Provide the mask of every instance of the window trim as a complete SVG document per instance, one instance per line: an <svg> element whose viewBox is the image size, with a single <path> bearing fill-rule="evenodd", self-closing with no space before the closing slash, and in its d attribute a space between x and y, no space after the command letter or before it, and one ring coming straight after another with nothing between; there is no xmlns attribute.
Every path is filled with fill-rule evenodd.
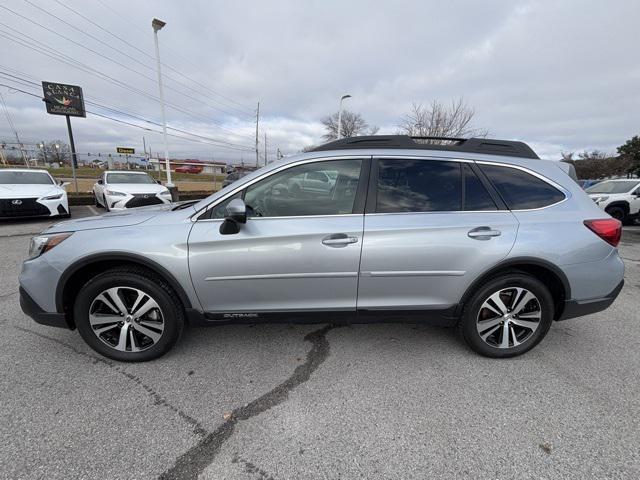
<svg viewBox="0 0 640 480"><path fill-rule="evenodd" d="M192 222L224 221L224 218L209 218L212 209L230 197L231 197L242 191L242 198L244 198L244 191L250 186L275 174L294 167L310 163L314 163L328 161L353 160L362 160L360 174L354 202L353 213L343 214L292 216L266 217L251 217L251 221L259 219L284 219L307 218L335 217L350 216L356 215L360 216L364 214L364 209L367 193L367 186L370 180L370 174L372 159L371 155L346 155L340 156L314 158L301 160L283 165L273 170L268 171L246 183L241 185L224 195L224 196L213 201L202 209L193 214L190 218Z"/></svg>
<svg viewBox="0 0 640 480"><path fill-rule="evenodd" d="M571 193L566 189L557 183L541 174L522 166L497 162L485 161L476 161L477 164L495 166L519 170L532 175L558 190L564 197L564 198L554 203L540 207L525 209L508 209L513 212L526 212L543 210L563 203L571 197ZM498 194L497 188L493 184L483 170L482 173L487 179Z"/></svg>

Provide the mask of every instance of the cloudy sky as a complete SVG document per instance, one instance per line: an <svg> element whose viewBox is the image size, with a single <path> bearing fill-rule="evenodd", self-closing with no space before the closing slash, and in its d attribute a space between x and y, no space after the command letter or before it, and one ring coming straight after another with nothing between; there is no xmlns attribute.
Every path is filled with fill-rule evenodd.
<svg viewBox="0 0 640 480"><path fill-rule="evenodd" d="M0 82L40 96L42 80L82 85L88 110L121 122L89 114L86 119L73 119L78 152L114 152L116 146L132 146L141 152L143 134L154 152L162 149L151 18L158 17L168 24L159 34L169 122L171 157L254 161L255 107L261 101L260 150L265 132L269 158L278 147L285 155L322 141L321 116L337 111L339 97L346 92L353 96L344 105L380 128L380 133L392 133L412 103L447 102L462 96L476 111L474 126L490 130L492 137L527 141L545 158L558 158L561 152L596 148L610 152L640 130L640 2L628 0L460 1L262 1L3 0L0 6ZM40 99L0 85L0 90L23 143L67 138L64 118L47 115ZM0 140L12 142L14 137L4 113L0 109Z"/></svg>

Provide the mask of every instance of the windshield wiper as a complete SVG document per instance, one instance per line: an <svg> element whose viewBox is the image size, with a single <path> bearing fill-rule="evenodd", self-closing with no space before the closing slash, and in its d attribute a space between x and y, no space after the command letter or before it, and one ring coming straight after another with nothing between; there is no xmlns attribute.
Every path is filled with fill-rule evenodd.
<svg viewBox="0 0 640 480"><path fill-rule="evenodd" d="M189 200L191 201L186 201L183 203L181 203L172 208L171 211L174 211L183 209L193 205L196 203L197 203L201 200Z"/></svg>

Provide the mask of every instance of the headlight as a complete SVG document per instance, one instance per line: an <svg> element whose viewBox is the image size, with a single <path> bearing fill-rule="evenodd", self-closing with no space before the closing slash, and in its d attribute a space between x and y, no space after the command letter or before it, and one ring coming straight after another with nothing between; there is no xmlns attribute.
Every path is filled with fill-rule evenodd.
<svg viewBox="0 0 640 480"><path fill-rule="evenodd" d="M36 236L31 238L30 246L27 260L35 258L45 253L53 248L72 235L71 231L66 233L62 233Z"/></svg>
<svg viewBox="0 0 640 480"><path fill-rule="evenodd" d="M167 196L171 196L171 192L169 190L165 190L160 192L159 191L159 195Z"/></svg>
<svg viewBox="0 0 640 480"><path fill-rule="evenodd" d="M610 198L607 196L600 196L602 197L598 197L595 199L596 203L604 202Z"/></svg>
<svg viewBox="0 0 640 480"><path fill-rule="evenodd" d="M49 195L51 196L42 197L41 200L58 200L62 198L63 197L63 193L59 193L61 194Z"/></svg>
<svg viewBox="0 0 640 480"><path fill-rule="evenodd" d="M107 195L114 196L126 196L127 194L125 193L112 190L105 190L105 194Z"/></svg>

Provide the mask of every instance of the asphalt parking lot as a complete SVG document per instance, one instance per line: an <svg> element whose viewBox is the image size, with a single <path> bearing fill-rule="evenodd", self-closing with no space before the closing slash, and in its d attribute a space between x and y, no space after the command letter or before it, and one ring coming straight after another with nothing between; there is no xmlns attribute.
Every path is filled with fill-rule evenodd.
<svg viewBox="0 0 640 480"><path fill-rule="evenodd" d="M164 358L145 364L118 364L94 354L75 332L39 326L20 312L16 278L31 235L41 231L47 221L0 223L0 479L143 479L150 478L259 479L411 478L538 479L640 479L640 226L626 229L620 249L627 267L625 287L614 305L603 313L555 324L544 342L523 357L493 361L470 352L450 330L411 324L359 325L335 328L325 325L287 325L231 326L188 330L178 345ZM95 214L91 207L75 207L74 216Z"/></svg>

